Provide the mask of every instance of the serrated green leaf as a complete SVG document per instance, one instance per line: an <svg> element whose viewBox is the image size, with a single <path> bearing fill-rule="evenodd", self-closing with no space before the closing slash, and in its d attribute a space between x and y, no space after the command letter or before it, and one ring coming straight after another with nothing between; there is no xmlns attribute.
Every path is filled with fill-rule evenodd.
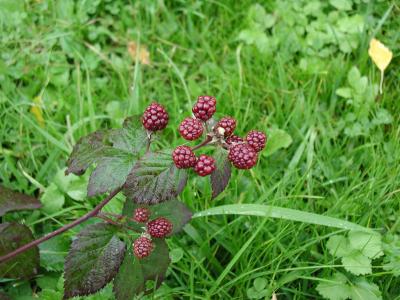
<svg viewBox="0 0 400 300"><path fill-rule="evenodd" d="M357 278L354 283L351 287L351 291L350 296L352 300L381 300L382 298L381 291L380 293L379 288L376 284L369 282L364 278Z"/></svg>
<svg viewBox="0 0 400 300"><path fill-rule="evenodd" d="M115 189L123 185L126 181L127 177L134 165L136 161L134 154L119 151L112 156L103 158L97 165L95 170L91 174L88 185L88 196L90 197L110 191Z"/></svg>
<svg viewBox="0 0 400 300"><path fill-rule="evenodd" d="M316 289L320 295L327 299L332 300L344 300L349 298L351 294L351 290L349 285L347 284L347 280L346 276L341 273L337 272L330 278L324 279L317 285Z"/></svg>
<svg viewBox="0 0 400 300"><path fill-rule="evenodd" d="M143 291L145 287L145 283L141 266L139 260L132 254L132 249L128 249L123 262L114 280L114 284L113 291L117 300L121 300L134 299L135 295L136 295Z"/></svg>
<svg viewBox="0 0 400 300"><path fill-rule="evenodd" d="M381 235L378 233L371 233L355 231L350 231L348 237L349 242L351 247L360 251L366 256L373 259L379 257L383 255L382 242Z"/></svg>
<svg viewBox="0 0 400 300"><path fill-rule="evenodd" d="M59 235L39 245L40 253L40 265L44 268L49 271L63 271L64 267L64 263L66 255L67 255L70 244L70 240L67 236Z"/></svg>
<svg viewBox="0 0 400 300"><path fill-rule="evenodd" d="M51 183L46 189L44 193L41 195L40 200L43 205L42 210L48 214L52 214L59 211L63 207L65 200L65 198L62 191L60 190L59 189L55 183Z"/></svg>
<svg viewBox="0 0 400 300"><path fill-rule="evenodd" d="M356 250L352 252L352 253L342 257L342 262L343 266L347 271L351 272L356 275L360 275L371 274L372 272L371 260L367 257L363 255L361 251Z"/></svg>
<svg viewBox="0 0 400 300"><path fill-rule="evenodd" d="M347 255L351 253L351 249L349 249L349 244L347 238L342 235L337 235L330 237L327 243L327 247L330 254L336 257L342 257Z"/></svg>
<svg viewBox="0 0 400 300"><path fill-rule="evenodd" d="M285 131L280 129L270 129L268 132L268 137L266 147L264 151L264 155L269 156L276 152L278 150L282 148L287 148L291 145L292 141L293 141L291 136Z"/></svg>
<svg viewBox="0 0 400 300"><path fill-rule="evenodd" d="M161 152L148 153L137 162L132 171L127 178L124 190L124 194L130 199L137 203L152 204L159 203L174 198L181 193L187 181L187 171L183 169L177 169L173 162L172 158L171 151L159 151Z"/></svg>
<svg viewBox="0 0 400 300"><path fill-rule="evenodd" d="M1 216L10 211L25 210L31 210L36 209L41 207L41 203L34 197L5 188L0 185L0 216Z"/></svg>
<svg viewBox="0 0 400 300"><path fill-rule="evenodd" d="M123 260L125 252L125 244L116 237L116 228L110 224L98 223L87 226L83 231L78 234L77 238L73 241L71 249L67 256L65 263L64 299L76 296L82 296L92 294L105 286L116 275Z"/></svg>
<svg viewBox="0 0 400 300"><path fill-rule="evenodd" d="M212 198L216 197L225 189L229 182L231 175L231 164L228 159L228 152L224 149L218 148L213 155L216 162L216 169L211 173L210 178L211 185L212 189Z"/></svg>
<svg viewBox="0 0 400 300"><path fill-rule="evenodd" d="M108 147L105 142L107 136L107 132L103 130L99 130L92 133L82 138L78 141L74 147L72 152L67 162L68 169L65 171L66 175L72 173L78 175L82 175L86 170L90 166L101 159Z"/></svg>
<svg viewBox="0 0 400 300"><path fill-rule="evenodd" d="M39 250L37 246L32 248L19 254L6 262L0 263L0 278L29 278L37 274L39 269ZM28 227L24 225L16 223L2 223L0 226L0 257L34 240L32 233Z"/></svg>

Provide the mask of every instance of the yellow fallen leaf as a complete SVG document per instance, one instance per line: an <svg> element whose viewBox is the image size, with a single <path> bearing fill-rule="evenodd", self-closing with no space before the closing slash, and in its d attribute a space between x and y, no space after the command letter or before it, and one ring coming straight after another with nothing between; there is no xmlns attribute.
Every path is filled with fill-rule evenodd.
<svg viewBox="0 0 400 300"><path fill-rule="evenodd" d="M370 43L370 46L368 52L369 55L373 61L381 71L380 92L381 94L382 92L382 87L383 83L384 71L386 69L390 62L393 56L393 53L386 46L376 39L372 39Z"/></svg>
<svg viewBox="0 0 400 300"><path fill-rule="evenodd" d="M128 51L132 59L132 60L136 61L137 56L138 54L138 58L141 64L148 65L150 64L150 56L146 46L140 45L140 47L134 42L129 42L128 45ZM139 54L138 52L139 50Z"/></svg>
<svg viewBox="0 0 400 300"><path fill-rule="evenodd" d="M41 96L38 96L33 99L33 103L31 107L30 112L33 114L40 126L40 127L44 128L45 124L44 120L41 105L42 107L42 100Z"/></svg>

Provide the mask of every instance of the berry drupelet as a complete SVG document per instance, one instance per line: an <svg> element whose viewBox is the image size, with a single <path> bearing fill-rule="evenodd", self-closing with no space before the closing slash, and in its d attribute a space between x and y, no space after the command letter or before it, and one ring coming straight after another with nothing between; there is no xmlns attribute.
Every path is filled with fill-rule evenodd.
<svg viewBox="0 0 400 300"><path fill-rule="evenodd" d="M147 222L149 218L151 213L149 209L144 207L140 207L142 208L137 208L135 209L133 219L137 222L141 223L145 223Z"/></svg>
<svg viewBox="0 0 400 300"><path fill-rule="evenodd" d="M226 143L229 145L233 145L237 144L242 143L244 142L243 138L240 137L236 135L232 135L230 136L226 139Z"/></svg>
<svg viewBox="0 0 400 300"><path fill-rule="evenodd" d="M133 244L133 251L135 256L140 259L143 258L144 258L150 255L154 247L153 243L152 242L149 238L142 236L135 240Z"/></svg>
<svg viewBox="0 0 400 300"><path fill-rule="evenodd" d="M175 164L177 168L181 169L190 168L194 166L196 162L196 157L194 153L190 147L186 146L179 146L173 151L172 156Z"/></svg>
<svg viewBox="0 0 400 300"><path fill-rule="evenodd" d="M267 137L266 136L263 132L254 130L253 130L249 132L246 137L246 142L258 152L259 152L264 149L266 142Z"/></svg>
<svg viewBox="0 0 400 300"><path fill-rule="evenodd" d="M172 232L173 226L173 225L168 219L161 217L151 221L147 224L147 231L152 237L159 238L163 238L165 237Z"/></svg>
<svg viewBox="0 0 400 300"><path fill-rule="evenodd" d="M179 128L180 135L185 139L190 141L198 139L203 133L203 125L201 121L197 119L188 117L183 120L180 125Z"/></svg>
<svg viewBox="0 0 400 300"><path fill-rule="evenodd" d="M258 157L257 153L254 148L247 144L239 144L232 146L229 151L228 158L236 168L241 169L249 169L253 167L257 162L257 157Z"/></svg>
<svg viewBox="0 0 400 300"><path fill-rule="evenodd" d="M197 100L197 101L192 109L192 111L196 118L205 121L209 120L212 117L216 110L216 98L211 96L199 96Z"/></svg>
<svg viewBox="0 0 400 300"><path fill-rule="evenodd" d="M169 118L168 114L164 107L160 104L154 102L148 106L143 114L142 121L143 126L148 130L152 131L156 131L164 129L167 126Z"/></svg>
<svg viewBox="0 0 400 300"><path fill-rule="evenodd" d="M209 156L203 154L201 155L200 155L194 167L194 171L199 175L202 176L206 176L211 174L215 169L216 168L215 163L215 159Z"/></svg>

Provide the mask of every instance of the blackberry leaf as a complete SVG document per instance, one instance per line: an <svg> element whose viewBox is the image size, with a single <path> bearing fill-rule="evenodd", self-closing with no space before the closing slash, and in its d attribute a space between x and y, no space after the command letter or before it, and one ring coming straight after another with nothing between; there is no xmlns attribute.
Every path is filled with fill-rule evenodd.
<svg viewBox="0 0 400 300"><path fill-rule="evenodd" d="M228 159L228 152L221 148L219 148L215 151L214 156L216 163L216 169L211 174L210 178L212 190L212 198L215 198L225 189L229 182L231 175L231 164Z"/></svg>
<svg viewBox="0 0 400 300"><path fill-rule="evenodd" d="M98 223L87 226L83 231L78 234L77 239L73 241L71 249L66 259L65 265L64 300L76 296L82 296L94 293L104 287L116 275L123 260L125 252L125 244L116 237L117 229L111 225L103 223Z"/></svg>
<svg viewBox="0 0 400 300"><path fill-rule="evenodd" d="M41 204L36 198L5 188L0 185L0 216L1 216L10 211L23 210L31 210L36 209L41 207Z"/></svg>

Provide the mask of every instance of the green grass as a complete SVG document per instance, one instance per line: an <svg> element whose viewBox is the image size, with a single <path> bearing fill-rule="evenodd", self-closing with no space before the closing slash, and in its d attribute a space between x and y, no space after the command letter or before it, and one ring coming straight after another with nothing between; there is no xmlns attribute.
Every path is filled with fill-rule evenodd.
<svg viewBox="0 0 400 300"><path fill-rule="evenodd" d="M190 115L191 106L199 94L212 94L218 99L218 116L231 115L238 120L237 133L243 135L253 127L267 132L271 128L280 128L291 135L294 143L270 156L262 155L256 168L246 172L235 170L227 190L214 201L210 201L211 191L207 180L193 176L180 198L195 212L225 204L263 204L288 208L344 219L366 227L377 228L382 233L400 234L400 125L399 44L400 6L393 5L387 18L383 18L390 7L389 1L362 5L347 13L374 17L370 29L360 34L358 47L346 55L338 51L325 58L325 71L313 74L298 67L303 52L278 51L273 55L263 54L255 46L242 44L236 38L245 27L251 1L175 1L100 1L97 7L89 1L78 1L74 8L65 1L8 1L0 4L0 182L7 187L38 196L41 188L50 186L58 170L63 169L73 145L81 137L99 128L118 127L124 117L143 111L150 101L156 100L165 105L170 114L170 123L159 142L161 146L179 145L182 141L175 130L183 117ZM247 299L247 292L256 278L265 278L279 299L322 299L315 289L319 279L326 277L335 269L343 270L326 249L327 238L341 231L320 226L269 218L233 215L229 216L211 216L192 220L183 233L169 240L170 249L183 248L183 258L171 265L165 282L153 297L159 299ZM335 90L345 84L348 71L355 66L374 83L379 83L379 72L368 57L368 43L375 29L377 37L393 50L394 58L385 75L384 93L377 98L375 106L385 108L393 117L391 124L374 127L366 136L348 137L338 128L348 109L344 100L335 94ZM62 211L49 216L41 210L30 213L16 213L6 218L30 224L36 236L40 236L82 215L97 203L99 199L76 201L67 196ZM381 268L382 260L374 262L373 274L365 276L379 286L383 299L399 299L400 278ZM151 66L135 64L127 51L128 41L135 41L147 46L150 52ZM0 287L12 293L17 300L32 292L27 282L16 281ZM30 111L33 99L41 95L45 126L41 127ZM38 278L45 276L57 279L62 274L41 269ZM41 295L37 278L30 281L34 293ZM273 0L263 5L268 11L274 7ZM108 286L101 299L111 299ZM75 229L65 235L71 237L80 229ZM107 209L118 210L119 202ZM50 290L58 287L49 284Z"/></svg>

